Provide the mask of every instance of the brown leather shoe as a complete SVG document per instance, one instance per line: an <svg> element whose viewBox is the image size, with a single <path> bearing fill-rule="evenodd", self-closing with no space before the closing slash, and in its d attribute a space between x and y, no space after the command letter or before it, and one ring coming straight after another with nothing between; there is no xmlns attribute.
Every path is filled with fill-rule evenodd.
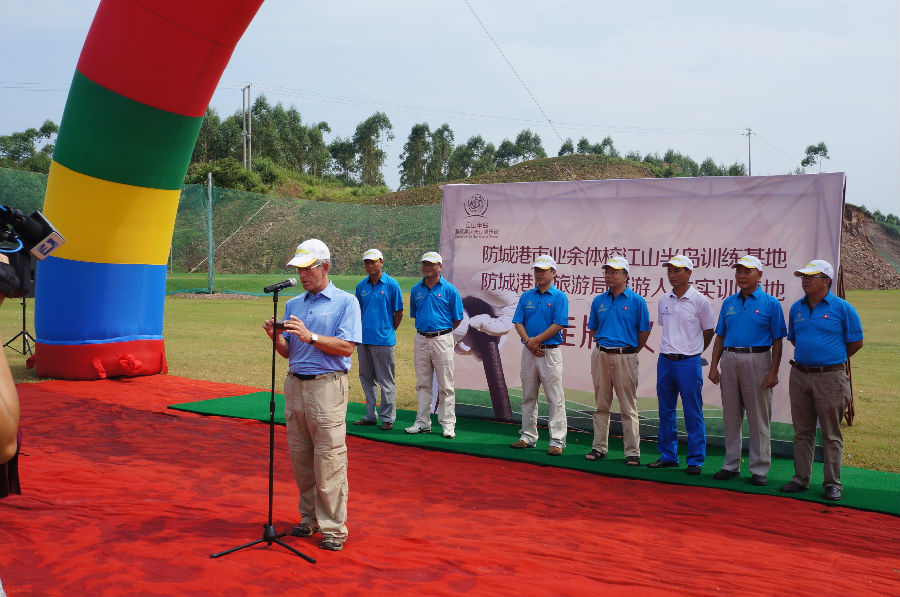
<svg viewBox="0 0 900 597"><path fill-rule="evenodd" d="M563 449L561 447L555 446L550 446L547 452L548 455L557 456L561 455L563 453Z"/></svg>
<svg viewBox="0 0 900 597"><path fill-rule="evenodd" d="M511 444L510 445L511 448L520 449L529 448L534 446L521 439L519 439L519 440Z"/></svg>
<svg viewBox="0 0 900 597"><path fill-rule="evenodd" d="M380 426L381 431L382 430L390 430L394 427L392 422L383 422Z"/></svg>

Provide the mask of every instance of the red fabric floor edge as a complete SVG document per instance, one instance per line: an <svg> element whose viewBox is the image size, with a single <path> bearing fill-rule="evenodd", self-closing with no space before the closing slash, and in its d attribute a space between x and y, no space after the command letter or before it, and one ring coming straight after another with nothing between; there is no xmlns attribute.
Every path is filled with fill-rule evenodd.
<svg viewBox="0 0 900 597"><path fill-rule="evenodd" d="M267 515L268 432L267 424L166 411L167 404L247 393L257 389L165 376L86 382L55 381L20 385L24 439L20 468L23 494L0 500L0 576L8 595L418 595L587 595L628 593L635 595L897 595L900 591L900 531L895 517L770 497L620 479L348 438L350 461L349 538L342 553L319 550L319 537L283 540L319 561L312 565L277 545L261 545L212 560L210 554L260 538ZM296 498L283 430L276 428L274 525L282 533L297 523Z"/></svg>

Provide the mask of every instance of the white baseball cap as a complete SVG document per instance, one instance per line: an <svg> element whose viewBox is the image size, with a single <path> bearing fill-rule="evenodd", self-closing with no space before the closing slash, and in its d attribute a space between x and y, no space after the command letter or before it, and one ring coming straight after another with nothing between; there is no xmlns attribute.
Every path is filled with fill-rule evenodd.
<svg viewBox="0 0 900 597"><path fill-rule="evenodd" d="M824 274L831 279L833 279L833 267L829 262L822 260L812 260L802 268L795 271L794 275L798 277L804 275Z"/></svg>
<svg viewBox="0 0 900 597"><path fill-rule="evenodd" d="M315 239L309 239L298 245L294 256L287 264L288 267L307 267L319 260L330 260L330 252L327 246L321 240Z"/></svg>
<svg viewBox="0 0 900 597"><path fill-rule="evenodd" d="M684 255L679 254L673 256L669 261L663 264L664 267L670 265L677 267L685 268L692 271L694 266L691 259Z"/></svg>
<svg viewBox="0 0 900 597"><path fill-rule="evenodd" d="M379 260L379 259L383 260L383 255L381 251L377 249L373 248L366 251L363 256L363 260Z"/></svg>
<svg viewBox="0 0 900 597"><path fill-rule="evenodd" d="M616 269L624 269L626 273L629 273L629 264L626 258L622 256L612 256L606 263L603 268L610 267Z"/></svg>
<svg viewBox="0 0 900 597"><path fill-rule="evenodd" d="M535 268L546 269L550 269L557 270L557 265L554 259L549 255L539 255L536 259L532 267Z"/></svg>
<svg viewBox="0 0 900 597"><path fill-rule="evenodd" d="M432 252L427 252L422 256L421 261L424 262L428 262L442 264L442 258L440 254L436 252L430 251Z"/></svg>
<svg viewBox="0 0 900 597"><path fill-rule="evenodd" d="M757 257L750 255L745 255L736 261L731 267L734 268L741 266L752 269L756 269L762 272L763 266L761 262Z"/></svg>

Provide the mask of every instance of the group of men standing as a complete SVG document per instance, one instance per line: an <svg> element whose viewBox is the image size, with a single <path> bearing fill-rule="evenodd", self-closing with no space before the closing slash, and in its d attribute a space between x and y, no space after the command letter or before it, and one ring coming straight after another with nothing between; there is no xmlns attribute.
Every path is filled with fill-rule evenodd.
<svg viewBox="0 0 900 597"><path fill-rule="evenodd" d="M721 387L726 456L714 479L727 480L740 476L743 413L748 419L750 484L766 485L769 468L772 388L777 384L784 336L796 347L789 381L794 430L795 477L780 490L791 494L809 488L817 420L823 432L825 499L840 500L841 419L851 396L845 361L862 346L861 322L853 307L832 293L833 270L826 261L813 261L797 271L805 296L792 306L787 327L779 301L761 289L762 263L751 254L740 258L733 267L739 292L724 300L717 321L709 300L689 283L695 264L685 255L676 255L664 264L671 289L658 303L658 322L663 329L657 368L657 395L659 407L658 460L647 465L653 469L679 467L676 406L681 395L687 438L687 475L700 475L707 450L702 394L702 353L713 343L708 379ZM394 347L404 308L398 282L384 271L384 255L376 248L362 255L367 276L358 283L354 296L338 289L329 280L330 251L324 243L312 238L300 244L288 265L294 267L306 292L286 302L284 322L267 321L262 325L290 367L285 383L285 416L292 466L300 494L300 522L291 533L302 537L322 533L322 549L340 551L346 538L347 468L345 420L349 390L347 379L352 351L357 348L359 375L366 402L366 414L353 425L378 425L386 431L392 430L396 415ZM586 460L597 461L607 457L611 407L614 396L620 405L626 465L640 466L640 438L637 398L639 355L651 333L647 302L629 287L630 264L624 257L614 256L603 265L607 290L592 299L587 326L594 342L590 362L596 408L593 413L594 437ZM558 265L550 255L539 255L532 266L535 285L521 295L511 321L521 340L522 426L512 449L534 448L538 441L538 394L542 385L549 407L549 455L560 456L566 447L567 422L563 381L563 331L568 325L568 297L554 285ZM415 321L414 359L418 414L407 434L431 432L433 401L444 438L455 438L454 330L465 317L460 292L441 275L442 256L428 251L421 260L423 278L410 291L410 312Z"/></svg>

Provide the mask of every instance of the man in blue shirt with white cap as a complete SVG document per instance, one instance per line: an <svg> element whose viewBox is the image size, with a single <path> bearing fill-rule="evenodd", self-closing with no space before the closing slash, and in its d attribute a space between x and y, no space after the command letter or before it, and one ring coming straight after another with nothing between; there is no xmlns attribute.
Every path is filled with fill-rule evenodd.
<svg viewBox="0 0 900 597"><path fill-rule="evenodd" d="M591 355L591 370L596 406L593 416L594 433L591 451L584 458L595 461L605 458L607 453L611 406L614 392L619 402L623 432L625 463L630 466L640 466L640 436L636 394L638 385L639 354L650 334L649 312L644 298L628 287L630 265L623 256L612 256L603 267L608 290L593 299L588 320L588 328L596 343Z"/></svg>
<svg viewBox="0 0 900 597"><path fill-rule="evenodd" d="M433 378L437 381L438 391L437 400L438 420L442 427L443 438L455 438L454 338L451 332L460 324L464 316L462 300L458 290L441 275L442 258L439 253L431 251L424 254L421 260L423 279L412 288L410 295L410 314L415 320L414 361L417 395L417 414L414 424L404 430L411 434L426 433L431 431L431 407L433 391Z"/></svg>
<svg viewBox="0 0 900 597"><path fill-rule="evenodd" d="M299 507L301 522L292 531L293 536L306 537L320 531L323 537L320 548L340 552L348 534L346 525L348 496L346 430L345 423L349 390L347 375L355 346L362 340L359 304L353 295L338 289L329 281L330 251L319 239L310 239L300 244L288 265L294 267L306 292L286 302L284 322L277 326L285 331L275 336L277 353L289 360L289 369L285 382L285 417L289 450L296 483L300 492ZM276 332L276 322L270 318L262 326L271 339Z"/></svg>
<svg viewBox="0 0 900 597"><path fill-rule="evenodd" d="M561 345L563 340L561 332L568 324L568 299L564 293L555 287L556 261L549 255L541 255L534 261L533 270L536 287L524 292L518 302L512 322L523 343L521 363L521 375L523 398L521 413L522 421L520 439L512 444L513 448L529 448L536 444L538 437L537 425L538 415L538 388L543 385L548 404L550 444L547 454L552 455L561 455L565 447L567 431L567 422L562 378L563 366Z"/></svg>
<svg viewBox="0 0 900 597"><path fill-rule="evenodd" d="M395 419L396 405L394 347L396 343L396 330L402 321L403 311L402 291L396 280L383 271L384 259L380 250L372 248L363 254L364 266L368 276L357 284L355 295L360 304L363 326L362 334L363 342L357 346L359 377L366 401L366 415L352 424L357 425L376 425L377 390L381 387L381 400L378 410L382 430L391 430Z"/></svg>
<svg viewBox="0 0 900 597"><path fill-rule="evenodd" d="M721 381L721 395L726 453L722 468L712 476L717 480L728 480L739 476L742 450L742 422L746 411L749 430L749 457L750 485L766 486L771 459L770 433L772 388L779 383L778 376L782 354L782 339L786 334L783 310L778 299L763 291L760 285L763 266L757 256L745 255L734 264L736 285L740 288L739 292L726 298L721 307L718 321L708 377L715 385Z"/></svg>
<svg viewBox="0 0 900 597"><path fill-rule="evenodd" d="M813 260L804 267L795 271L794 275L800 278L805 296L793 304L789 313L788 339L795 346L789 385L792 419L795 432L794 445L794 460L795 476L779 490L786 493L806 491L809 487L815 447L816 421L821 429L824 460L824 498L834 501L841 500L842 488L840 477L843 447L841 421L851 398L851 387L847 372L847 359L863 347L863 336L860 318L853 306L831 292L834 274L831 264L822 260Z"/></svg>

